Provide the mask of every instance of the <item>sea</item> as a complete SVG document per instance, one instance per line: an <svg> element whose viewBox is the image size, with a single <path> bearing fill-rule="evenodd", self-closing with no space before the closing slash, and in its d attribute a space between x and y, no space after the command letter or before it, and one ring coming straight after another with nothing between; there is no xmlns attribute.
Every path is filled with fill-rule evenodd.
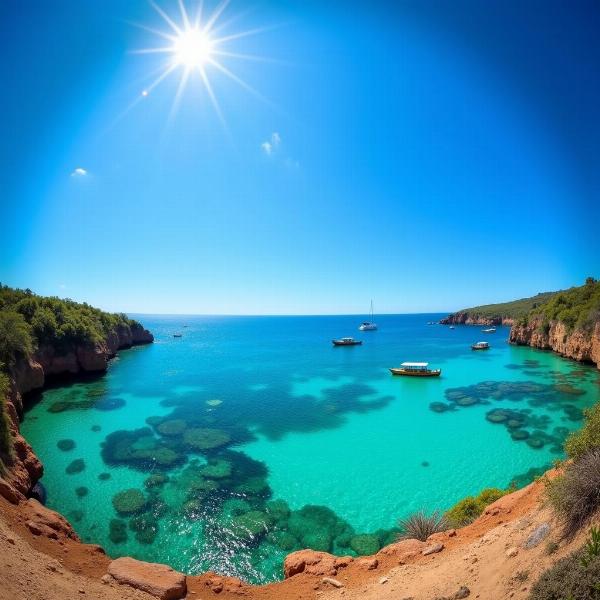
<svg viewBox="0 0 600 600"><path fill-rule="evenodd" d="M444 314L377 315L378 330L359 332L362 316L135 316L156 336L153 344L120 351L105 374L68 383L57 382L29 401L21 430L43 463L47 505L65 515L84 541L102 545L112 557L127 555L169 565L190 575L210 570L258 584L281 579L283 558L295 549L310 548L346 555L371 554L398 537L400 520L417 511L443 512L461 499L489 487L507 489L526 485L563 457L563 439L582 424L584 410L600 398L599 370L562 358L553 353L509 345L507 326L485 334L480 326L446 326L435 324ZM388 369L406 361L425 361L442 370L440 378L393 377ZM363 341L361 346L333 347L332 338L352 336ZM471 351L472 342L489 341L489 351Z"/></svg>

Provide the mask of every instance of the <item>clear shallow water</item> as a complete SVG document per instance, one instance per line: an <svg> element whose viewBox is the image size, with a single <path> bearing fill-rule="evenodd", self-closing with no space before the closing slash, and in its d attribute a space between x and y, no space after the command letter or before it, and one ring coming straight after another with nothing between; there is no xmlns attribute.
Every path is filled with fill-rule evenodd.
<svg viewBox="0 0 600 600"><path fill-rule="evenodd" d="M549 353L507 345L508 328L499 328L495 334L480 334L480 327L426 325L440 315L379 316L377 332L357 332L360 317L141 317L157 338L154 345L123 351L102 378L45 391L27 413L21 429L44 463L48 505L67 515L84 540L102 544L112 556L127 555L165 563L192 574L209 569L257 582L280 578L282 559L291 550L307 546L342 553L371 552L392 539L397 519L421 508L444 510L463 497L490 486L507 487L513 480L522 485L562 455L561 444L568 431L580 426L582 409L598 399L598 372ZM392 378L387 368L406 360L427 360L444 371L439 379ZM330 338L351 334L365 342L361 347L332 348ZM471 342L486 338L493 348L485 352L470 351Z"/></svg>

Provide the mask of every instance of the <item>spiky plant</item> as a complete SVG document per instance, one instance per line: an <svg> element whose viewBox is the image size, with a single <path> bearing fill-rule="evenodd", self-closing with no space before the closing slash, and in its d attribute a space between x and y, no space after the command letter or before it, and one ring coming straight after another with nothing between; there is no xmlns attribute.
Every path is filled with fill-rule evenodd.
<svg viewBox="0 0 600 600"><path fill-rule="evenodd" d="M398 525L401 531L397 539L416 539L424 542L430 535L447 530L449 527L445 517L437 511L428 514L421 510L411 515L404 519L399 520Z"/></svg>

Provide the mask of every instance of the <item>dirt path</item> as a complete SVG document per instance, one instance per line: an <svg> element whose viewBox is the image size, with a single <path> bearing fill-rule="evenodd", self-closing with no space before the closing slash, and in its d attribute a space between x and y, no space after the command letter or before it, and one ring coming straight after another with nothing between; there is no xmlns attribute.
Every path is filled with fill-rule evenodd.
<svg viewBox="0 0 600 600"><path fill-rule="evenodd" d="M539 482L501 499L489 507L484 515L468 527L438 535L424 544L413 541L388 546L375 556L353 560L349 565L331 570L332 558L324 554L325 561L281 582L264 586L249 586L235 579L209 574L187 578L189 599L311 600L431 600L467 597L485 600L526 599L532 584L543 570L582 543L583 534L569 544L562 544L550 554L548 545L559 541L559 528L548 508L543 506L543 484ZM110 559L98 547L84 544L59 534L56 539L32 534L27 524L32 508L25 503L15 506L0 498L0 600L64 600L87 598L107 600L152 600L152 596L116 582L103 583ZM437 552L424 556L422 551L437 545ZM535 534L541 539L529 548L527 543Z"/></svg>

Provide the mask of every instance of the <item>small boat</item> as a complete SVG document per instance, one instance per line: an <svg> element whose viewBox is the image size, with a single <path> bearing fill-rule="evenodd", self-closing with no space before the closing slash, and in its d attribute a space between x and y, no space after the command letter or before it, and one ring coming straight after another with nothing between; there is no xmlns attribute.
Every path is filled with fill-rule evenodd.
<svg viewBox="0 0 600 600"><path fill-rule="evenodd" d="M350 337L343 337L343 338L331 340L334 346L349 346L362 345L362 341L356 340L354 338Z"/></svg>
<svg viewBox="0 0 600 600"><path fill-rule="evenodd" d="M371 320L369 321L364 322L359 326L359 330L362 331L370 331L377 330L377 324L373 322L373 301L371 300L370 314Z"/></svg>
<svg viewBox="0 0 600 600"><path fill-rule="evenodd" d="M496 332L496 327L491 327L482 330L483 333L492 333Z"/></svg>
<svg viewBox="0 0 600 600"><path fill-rule="evenodd" d="M428 367L429 363L425 362L403 362L399 368L389 368L390 372L394 375L412 376L419 377L436 377L441 375L441 369L429 369Z"/></svg>
<svg viewBox="0 0 600 600"><path fill-rule="evenodd" d="M450 325L449 328L450 329L455 329L455 326L454 325Z"/></svg>
<svg viewBox="0 0 600 600"><path fill-rule="evenodd" d="M481 341L471 345L472 350L486 350L490 348L489 342Z"/></svg>
<svg viewBox="0 0 600 600"><path fill-rule="evenodd" d="M180 333L173 334L173 337L176 338L181 338L182 336L182 334L181 333Z"/></svg>

